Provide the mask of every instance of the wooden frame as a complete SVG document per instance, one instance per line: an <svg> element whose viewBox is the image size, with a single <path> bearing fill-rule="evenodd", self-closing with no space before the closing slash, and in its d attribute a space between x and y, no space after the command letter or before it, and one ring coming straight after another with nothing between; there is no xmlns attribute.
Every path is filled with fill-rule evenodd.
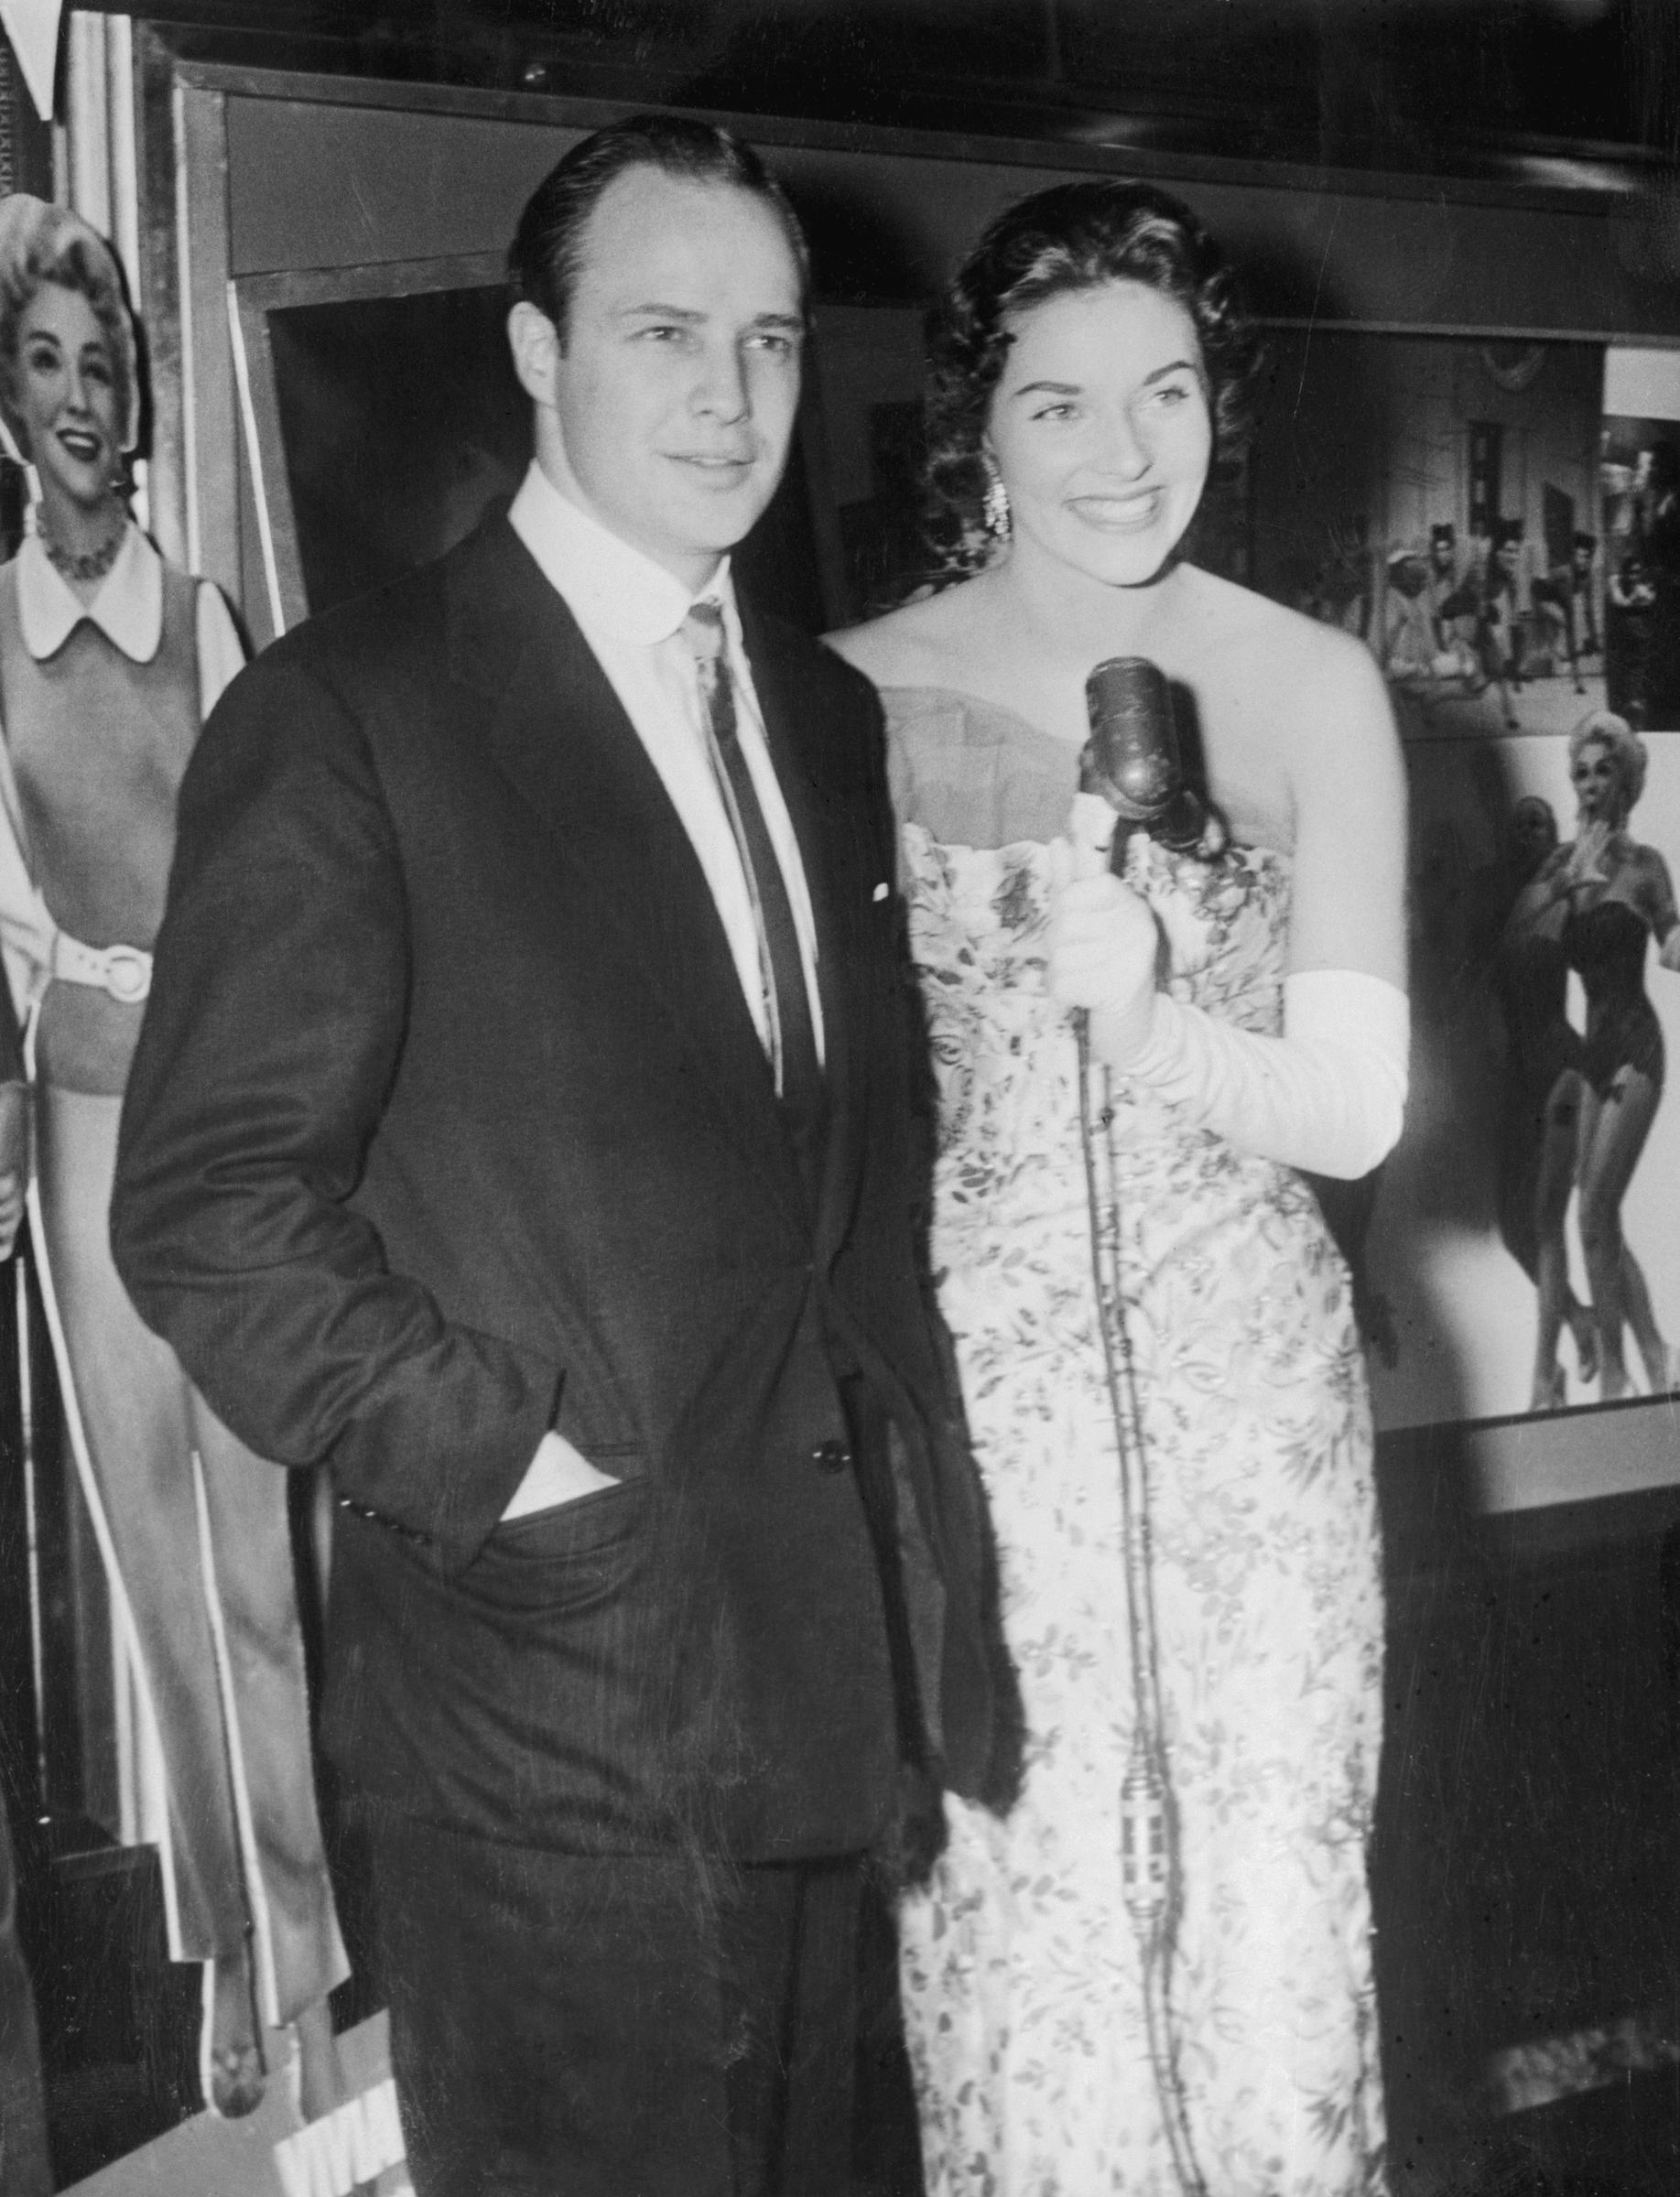
<svg viewBox="0 0 1680 2197"><path fill-rule="evenodd" d="M499 329L505 275L501 254L483 254L237 277L228 285L230 338L268 625L276 634L337 598L309 584L306 518L294 493L298 452L288 447L285 411L299 400L276 357L276 323L311 308L347 309L411 301L430 330L415 335L428 346L428 396L436 399L439 374L463 406L483 399L482 383L500 378L514 390ZM844 623L852 616L830 493L816 373L807 375L794 467L763 524L773 537L770 552L758 555L757 585L776 608L795 613L808 608L824 627ZM519 437L497 436L500 473L486 459L475 494L461 501L444 526L417 540L409 532L405 557L367 568L358 576L363 586L373 586L450 545L476 516L488 494L514 490L529 449L522 406ZM452 354L437 341L439 316L425 308L463 307L482 297L495 325L494 356ZM440 454L411 423L399 451L407 481ZM382 403L366 403L368 434L393 431ZM386 376L382 389L362 392L367 399L393 395Z"/></svg>
<svg viewBox="0 0 1680 2197"><path fill-rule="evenodd" d="M227 291L228 324L245 462L250 470L269 622L276 634L302 621L310 611L285 444L275 363L271 315L292 308L500 287L504 276L501 263L490 254L475 254L317 271L298 271L230 280Z"/></svg>

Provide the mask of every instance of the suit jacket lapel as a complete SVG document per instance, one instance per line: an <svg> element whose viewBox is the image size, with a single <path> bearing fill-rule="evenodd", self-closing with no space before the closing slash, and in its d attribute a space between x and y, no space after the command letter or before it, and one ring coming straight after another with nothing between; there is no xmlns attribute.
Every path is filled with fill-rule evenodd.
<svg viewBox="0 0 1680 2197"><path fill-rule="evenodd" d="M618 931L644 982L690 1044L716 1106L745 1155L762 1175L770 1150L786 1162L767 1172L783 1202L797 1215L805 1202L768 1068L716 907L691 841L613 688L567 608L504 521L490 525L479 537L483 557L457 566L450 607L450 672L491 699L485 741L492 759L557 842L557 861L587 896L591 919Z"/></svg>

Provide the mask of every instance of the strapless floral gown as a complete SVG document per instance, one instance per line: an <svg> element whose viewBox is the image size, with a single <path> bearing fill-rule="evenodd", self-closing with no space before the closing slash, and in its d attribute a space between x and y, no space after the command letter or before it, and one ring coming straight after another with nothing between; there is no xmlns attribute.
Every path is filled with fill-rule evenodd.
<svg viewBox="0 0 1680 2197"><path fill-rule="evenodd" d="M942 690L897 689L885 698L911 934L935 1053L940 1122L932 1253L999 1541L1005 1629L1023 1687L1027 1730L1025 1789L1006 1822L953 1800L949 1843L930 1886L902 1911L902 1977L931 2197L1178 2197L1145 2036L1138 1951L1122 1894L1118 1802L1132 1727L1132 1700L1116 1445L1095 1305L1073 1026L1045 990L1050 839L1064 827L1076 774L1068 751L1004 711ZM1382 2190L1382 2125L1365 1861L1380 1746L1382 1611L1368 1404L1346 1273L1306 1183L1115 1083L1104 1160L1118 1192L1129 1328L1147 1448L1160 1670L1184 1889L1170 1980L1178 2064L1195 2150L1210 2197L1328 2197ZM1143 885L1163 927L1174 996L1257 1031L1277 1029L1291 879L1285 858L1241 849L1209 865L1148 848Z"/></svg>

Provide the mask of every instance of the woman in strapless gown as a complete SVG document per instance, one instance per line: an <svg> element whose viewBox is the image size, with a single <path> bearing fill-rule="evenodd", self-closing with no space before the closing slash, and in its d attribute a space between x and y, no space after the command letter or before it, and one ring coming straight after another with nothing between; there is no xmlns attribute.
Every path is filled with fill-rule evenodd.
<svg viewBox="0 0 1680 2197"><path fill-rule="evenodd" d="M1005 1626L1026 1719L1024 1788L1006 1818L948 1802L947 1850L900 1912L903 1991L933 2197L1325 2196L1381 2189L1383 2137L1365 1864L1380 1744L1382 1618L1367 1399L1345 1271L1298 1167L1359 1176L1393 1143L1404 1092L1404 785L1382 682L1360 644L1201 571L1180 554L1215 443L1233 428L1250 349L1224 261L1187 209L1145 186L1091 181L1047 191L1001 218L965 265L931 327L930 476L949 584L835 643L883 691L912 949L929 1030L938 1115L930 1256L997 1531ZM1078 792L1087 675L1103 658L1147 655L1196 726L1210 823L1187 847L1133 837L1122 882L1095 850L1104 804ZM1122 1845L1141 1832L1121 1798L1140 1734L1165 1770L1173 1862L1165 1916L1136 1925ZM1146 1484L1147 1605L1135 1657L1120 1470L1129 1367Z"/></svg>
<svg viewBox="0 0 1680 2197"><path fill-rule="evenodd" d="M1582 983L1588 1009L1581 1064L1584 1089L1577 1167L1578 1224L1598 1333L1601 1396L1609 1402L1630 1391L1623 1329L1631 1328L1653 1393L1680 1388L1680 1351L1664 1341L1644 1274L1622 1231L1621 1208L1661 1099L1664 1075L1664 1033L1643 983L1648 947L1655 940L1660 967L1680 969L1680 928L1672 882L1662 853L1632 840L1627 824L1644 784L1647 759L1643 741L1625 720L1609 711L1594 711L1570 733L1571 775L1578 802L1577 835L1542 871L1540 882L1565 913L1560 945Z"/></svg>

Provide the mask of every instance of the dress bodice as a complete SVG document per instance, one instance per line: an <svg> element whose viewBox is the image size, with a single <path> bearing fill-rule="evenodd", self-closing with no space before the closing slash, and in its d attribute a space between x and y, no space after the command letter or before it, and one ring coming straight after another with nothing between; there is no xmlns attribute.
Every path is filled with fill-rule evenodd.
<svg viewBox="0 0 1680 2197"><path fill-rule="evenodd" d="M998 1217L1012 1205L1025 1215L1083 1195L1078 1143L1068 1135L1078 1101L1074 1019L1047 992L1046 958L1054 837L1065 831L1078 772L1075 752L996 704L942 689L887 688L890 774L900 825L904 886L939 1091L941 1160L948 1217L954 1202ZM1216 859L1176 853L1141 837L1133 841L1127 881L1148 901L1160 926L1163 987L1176 999L1263 1034L1279 1030L1289 910L1290 861L1270 850L1233 847ZM1109 1098L1113 1142L1162 1183L1176 1157L1200 1168L1209 1140L1143 1090L1114 1078ZM1276 1170L1221 1145L1221 1168L1274 1180Z"/></svg>

